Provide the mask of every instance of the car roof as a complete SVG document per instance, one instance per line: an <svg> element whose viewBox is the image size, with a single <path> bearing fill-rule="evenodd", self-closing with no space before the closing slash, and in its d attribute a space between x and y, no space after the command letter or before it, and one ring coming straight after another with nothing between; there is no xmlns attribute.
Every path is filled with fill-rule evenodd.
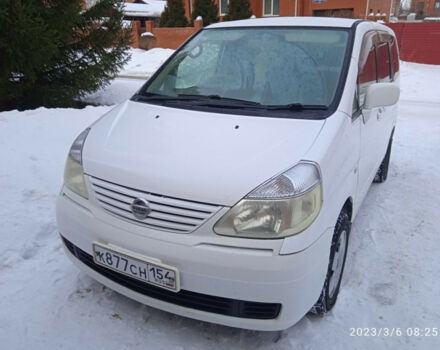
<svg viewBox="0 0 440 350"><path fill-rule="evenodd" d="M281 17L259 18L253 18L244 20L219 22L208 26L207 28L222 28L268 26L302 26L325 27L335 27L350 28L353 24L360 20L354 19L337 18L319 17L304 17Z"/></svg>

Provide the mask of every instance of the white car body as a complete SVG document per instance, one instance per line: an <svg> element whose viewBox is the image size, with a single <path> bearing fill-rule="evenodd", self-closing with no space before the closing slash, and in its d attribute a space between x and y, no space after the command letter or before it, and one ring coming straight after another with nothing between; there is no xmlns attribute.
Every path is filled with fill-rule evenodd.
<svg viewBox="0 0 440 350"><path fill-rule="evenodd" d="M353 221L383 159L396 122L397 105L372 108L353 115L353 105L357 84L359 58L365 34L374 31L395 35L388 27L372 22L340 19L283 17L271 19L255 19L214 24L208 28L263 26L308 26L353 28L354 38L346 79L338 106L332 115L322 120L255 118L234 114L210 113L128 101L121 104L92 125L83 150L83 166L89 199L85 199L64 186L57 202L57 221L60 234L83 252L92 255L92 243L96 242L177 268L180 273L180 290L234 300L282 304L277 318L265 319L231 316L167 301L166 297L159 298L151 297L108 278L82 261L68 248L65 252L75 264L103 284L142 303L183 316L230 326L258 330L278 330L287 328L301 319L315 303L320 295L327 272L331 242L335 225L342 208L347 204ZM319 164L322 180L322 207L316 219L304 232L281 239L258 239L221 236L213 232L213 226L234 205L259 185L303 160ZM174 208L183 205L209 213L194 230L184 233L174 232L181 226L172 224L171 230L142 225L114 213L99 201L98 187L108 195L121 191L135 196L142 193L159 194L158 201Z"/></svg>

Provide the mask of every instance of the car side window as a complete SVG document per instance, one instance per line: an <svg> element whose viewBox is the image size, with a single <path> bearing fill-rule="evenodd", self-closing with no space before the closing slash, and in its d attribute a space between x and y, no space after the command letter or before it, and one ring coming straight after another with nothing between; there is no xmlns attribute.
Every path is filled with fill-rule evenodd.
<svg viewBox="0 0 440 350"><path fill-rule="evenodd" d="M376 50L375 49L374 40L376 36L374 33L367 33L364 38L359 60L358 87L357 91L358 99L358 105L360 110L364 106L365 96L367 90L370 85L377 82Z"/></svg>
<svg viewBox="0 0 440 350"><path fill-rule="evenodd" d="M394 37L390 43L390 48L392 59L392 66L393 76L393 80L395 80L397 75L399 74L400 67L399 66L399 54L397 44L397 42L395 38Z"/></svg>
<svg viewBox="0 0 440 350"><path fill-rule="evenodd" d="M392 79L391 62L389 46L387 42L383 42L376 45L377 71L378 75L377 76L378 82L390 82Z"/></svg>

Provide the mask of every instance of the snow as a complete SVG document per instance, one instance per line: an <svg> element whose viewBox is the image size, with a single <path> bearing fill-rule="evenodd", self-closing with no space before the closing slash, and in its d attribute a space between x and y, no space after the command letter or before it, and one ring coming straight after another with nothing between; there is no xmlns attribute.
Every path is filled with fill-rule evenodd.
<svg viewBox="0 0 440 350"><path fill-rule="evenodd" d="M402 79L401 86L401 97L402 99L416 103L440 103L440 92L439 81L440 77L439 72L439 66L434 65L420 64L408 62L401 62Z"/></svg>
<svg viewBox="0 0 440 350"><path fill-rule="evenodd" d="M144 3L125 3L123 11L126 16L137 17L160 17L166 6L167 2L158 0L149 0Z"/></svg>
<svg viewBox="0 0 440 350"><path fill-rule="evenodd" d="M171 49L155 48L147 51L139 49L132 49L130 51L131 59L119 73L119 78L112 81L110 85L94 93L87 95L83 100L89 103L103 105L113 105L121 102L131 97L160 66L161 64L165 62L174 51Z"/></svg>
<svg viewBox="0 0 440 350"><path fill-rule="evenodd" d="M148 79L171 54L175 51L171 49L155 48L147 51L140 49L130 49L131 58L124 68L119 74L123 76L131 76L140 77Z"/></svg>
<svg viewBox="0 0 440 350"><path fill-rule="evenodd" d="M297 324L283 332L258 332L235 329L180 317L140 304L104 287L76 268L64 255L55 222L55 200L62 182L63 167L67 152L74 137L92 122L112 108L107 106L78 109L39 109L22 112L14 111L0 113L0 221L0 343L2 349L168 349L425 349L439 349L440 337L410 337L405 335L407 327L439 327L440 313L440 276L438 228L440 224L440 164L438 160L440 149L440 96L438 86L440 67L407 63L402 63L402 98L393 148L389 178L384 184L373 184L353 225L342 289L336 307L324 317L306 316ZM141 80L117 79L107 88L94 96L96 102L113 100L115 104L129 96L142 84ZM351 327L399 327L405 334L391 337L350 337ZM137 56L137 64L148 62ZM150 73L154 70L152 65L144 70Z"/></svg>
<svg viewBox="0 0 440 350"><path fill-rule="evenodd" d="M108 86L94 93L88 95L82 99L86 102L96 105L112 105L117 104L123 101L128 99L144 84L146 80L142 79L137 79L117 78Z"/></svg>

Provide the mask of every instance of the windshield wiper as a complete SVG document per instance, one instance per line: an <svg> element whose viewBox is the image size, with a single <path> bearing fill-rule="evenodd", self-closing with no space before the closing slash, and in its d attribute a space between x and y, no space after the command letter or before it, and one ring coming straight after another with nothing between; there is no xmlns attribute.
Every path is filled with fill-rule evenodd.
<svg viewBox="0 0 440 350"><path fill-rule="evenodd" d="M269 110L293 110L297 111L308 110L324 110L328 109L328 106L322 105L304 105L300 103L291 103L293 104L277 105L268 105L265 107Z"/></svg>
<svg viewBox="0 0 440 350"><path fill-rule="evenodd" d="M304 105L300 103L294 103L282 105L263 105L260 103L252 101L226 97L218 95L181 94L176 95L178 96L163 95L155 93L147 93L140 95L135 95L132 100L141 101L171 101L176 104L180 101L184 102L188 101L195 102L197 106L206 106L224 108L254 108L270 110L289 110L293 111L314 110L327 110L329 106L321 105Z"/></svg>
<svg viewBox="0 0 440 350"><path fill-rule="evenodd" d="M261 108L269 110L294 110L298 111L307 110L324 110L328 109L328 106L322 105L304 105L300 103L294 103L282 105L263 105L260 103L252 101L233 98L218 96L220 95L208 95L186 94L179 94L178 97L189 98L197 98L202 101L206 101L210 106L229 106L232 108L237 107L237 108L250 106L255 107ZM220 104L216 101L228 103L227 105L222 103ZM228 102L234 103L231 106Z"/></svg>
<svg viewBox="0 0 440 350"><path fill-rule="evenodd" d="M205 105L205 104L214 106L225 107L240 108L244 106L256 106L260 107L262 105L256 102L224 97L217 95L209 95L187 94L178 94L177 96L157 94L158 93L146 93L141 95L137 95L133 98L136 100L147 101L155 100L153 101L194 101L203 102L196 105Z"/></svg>
<svg viewBox="0 0 440 350"><path fill-rule="evenodd" d="M153 93L147 93L141 95L139 94L134 97L135 100L149 101L150 100L169 101L190 100L196 100L196 97L186 96L187 97L177 96L164 95Z"/></svg>
<svg viewBox="0 0 440 350"><path fill-rule="evenodd" d="M180 94L177 96L185 98L191 98L198 99L202 101L208 101L210 105L214 105L217 103L213 103L210 101L216 101L229 102L236 103L240 105L252 106L263 107L260 103L252 101L233 98L225 97L223 97L219 95L207 95L187 94ZM227 105L222 103L221 106L224 106Z"/></svg>
<svg viewBox="0 0 440 350"><path fill-rule="evenodd" d="M140 95L135 95L131 100L138 101L148 102L152 101L163 102L168 102L174 104L187 103L188 101L191 105L224 108L230 108L237 109L253 107L254 108L260 108L264 106L256 102L223 97L216 95L208 95L186 94L180 94L176 96L164 95L153 93L147 93Z"/></svg>

